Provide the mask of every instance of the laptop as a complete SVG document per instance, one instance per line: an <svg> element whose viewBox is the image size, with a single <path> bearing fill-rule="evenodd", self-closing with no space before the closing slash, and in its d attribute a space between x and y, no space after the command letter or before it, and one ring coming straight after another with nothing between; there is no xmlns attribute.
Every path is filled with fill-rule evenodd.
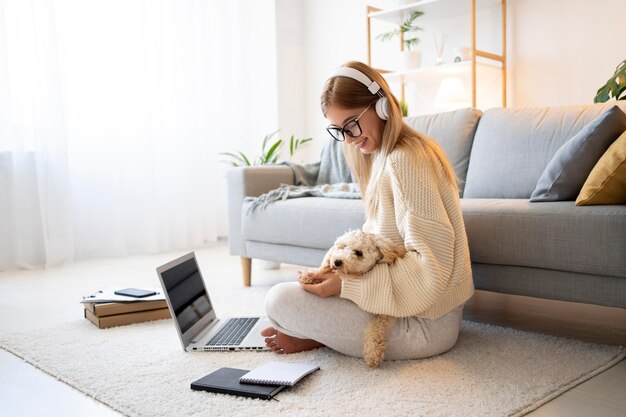
<svg viewBox="0 0 626 417"><path fill-rule="evenodd" d="M212 304L204 283L194 252L192 252L157 268L157 271L165 297L182 345L185 351L209 351L270 350L265 346L264 337L260 335L260 331L264 328L272 325L267 317L250 317L218 318Z"/></svg>

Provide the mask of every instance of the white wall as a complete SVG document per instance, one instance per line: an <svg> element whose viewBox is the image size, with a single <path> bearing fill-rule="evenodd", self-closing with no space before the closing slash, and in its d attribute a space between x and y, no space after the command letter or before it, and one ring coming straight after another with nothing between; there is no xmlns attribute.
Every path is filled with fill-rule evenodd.
<svg viewBox="0 0 626 417"><path fill-rule="evenodd" d="M626 45L624 31L624 17L626 13L626 0L596 0L591 2L583 0L552 1L540 0L510 0L512 31L510 48L514 61L511 76L515 107L592 103L596 92L610 77L618 64L626 58Z"/></svg>
<svg viewBox="0 0 626 417"><path fill-rule="evenodd" d="M277 69L277 49L276 30L254 30L261 21L265 28L274 28L276 24L275 0L240 0L236 2L228 2L229 14L237 15L240 19L229 19L228 15L224 16L221 22L224 32L231 34L228 41L216 55L214 65L229 67L226 77L218 80L212 80L216 98L221 100L224 112L234 112L240 115L239 122L228 126L215 126L215 133L221 137L215 141L214 152L235 152L240 150L251 158L259 155L263 136L278 129L278 106L276 73ZM228 210L227 202L226 171L229 167L225 164L220 164L220 188L217 193L216 204L219 204L219 219L226 219ZM225 220L219 224L218 236L228 236L228 224ZM230 85L242 85L239 95L232 95Z"/></svg>
<svg viewBox="0 0 626 417"><path fill-rule="evenodd" d="M305 82L307 75L307 70L304 62L305 58L305 52L303 47L304 37L304 11L303 2L290 0L276 0L277 81L278 93L278 128L280 128L279 137L288 140L292 134L297 138L305 138L306 116L303 98L305 94ZM294 157L294 162L303 163L303 154L300 150ZM286 160L289 156L287 142L283 147L282 157Z"/></svg>
<svg viewBox="0 0 626 417"><path fill-rule="evenodd" d="M604 84L619 63L626 58L626 42L623 42L623 18L626 14L626 0L597 0L593 2L578 0L508 0L507 42L508 68L508 107L518 107L591 103L597 89ZM396 7L397 2L392 0L369 1L365 0L340 1L326 0L291 0L299 6L289 6L298 12L298 21L303 18L303 33L297 32L301 46L304 65L302 83L304 92L300 104L304 110L304 123L301 116L294 118L293 130L301 131L296 124L303 123L303 133L317 139L310 149L306 157L313 161L322 147L326 122L319 109L319 97L324 81L331 70L349 60L367 61L366 36L366 5L384 8ZM468 26L460 22L449 21L441 30L448 33L448 41L446 59L451 59L450 52L452 47L463 42L454 31L455 26L465 35ZM432 34L441 31L426 28L421 43L424 53L423 63L428 66L434 49ZM490 41L491 33L478 32L479 47L499 52L499 34L492 35L498 38ZM298 39L291 38L288 47L279 46L278 51L297 49ZM495 15L486 17L489 27L499 26ZM277 0L277 7L285 7L289 0ZM295 98L292 103L297 106Z"/></svg>
<svg viewBox="0 0 626 417"><path fill-rule="evenodd" d="M357 60L365 62L367 58L366 37L366 7L368 3L376 6L376 3L363 0L342 1L330 0L304 0L305 32L304 40L305 64L307 71L305 86L304 106L306 113L306 129L307 135L316 138L314 145L310 149L309 154L318 156L326 136L325 127L329 124L321 113L320 106L321 91L324 83L333 69L350 60Z"/></svg>

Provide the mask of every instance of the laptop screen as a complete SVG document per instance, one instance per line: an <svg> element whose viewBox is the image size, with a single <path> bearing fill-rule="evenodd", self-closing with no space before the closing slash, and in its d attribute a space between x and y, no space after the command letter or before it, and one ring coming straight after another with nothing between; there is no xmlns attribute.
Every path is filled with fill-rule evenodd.
<svg viewBox="0 0 626 417"><path fill-rule="evenodd" d="M162 280L168 294L170 302L180 329L183 334L213 309L209 298L206 292L195 257L191 258L172 267L161 272Z"/></svg>

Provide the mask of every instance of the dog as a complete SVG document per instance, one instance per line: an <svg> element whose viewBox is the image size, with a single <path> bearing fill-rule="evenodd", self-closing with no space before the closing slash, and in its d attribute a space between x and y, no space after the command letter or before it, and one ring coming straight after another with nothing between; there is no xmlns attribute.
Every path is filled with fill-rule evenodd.
<svg viewBox="0 0 626 417"><path fill-rule="evenodd" d="M357 230L348 232L336 239L333 245L326 254L318 271L319 273L334 272L343 279L359 279L366 272L370 270L377 264L383 263L392 264L396 259L405 256L406 250L403 246L395 245L388 239L378 235ZM396 321L393 317L385 315L374 315L366 327L363 343L363 353L366 364L371 368L378 367L383 359L387 344L387 333ZM309 284L318 284L321 282L303 275L300 280Z"/></svg>

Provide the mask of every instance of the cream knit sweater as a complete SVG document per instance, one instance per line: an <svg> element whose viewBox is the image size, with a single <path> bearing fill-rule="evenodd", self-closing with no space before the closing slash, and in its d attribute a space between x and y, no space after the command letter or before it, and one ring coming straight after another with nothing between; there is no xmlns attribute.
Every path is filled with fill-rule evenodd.
<svg viewBox="0 0 626 417"><path fill-rule="evenodd" d="M441 166L438 177L427 162L416 165L406 150L396 149L386 159L385 167L379 180L379 200L376 218L368 220L363 227L364 231L379 234L390 239L395 243L403 245L408 251L406 255L392 264L378 264L361 278L342 281L341 297L351 300L364 310L373 313L401 317L416 316L431 319L436 319L446 314L469 299L474 292L468 244L458 194L446 181Z"/></svg>

